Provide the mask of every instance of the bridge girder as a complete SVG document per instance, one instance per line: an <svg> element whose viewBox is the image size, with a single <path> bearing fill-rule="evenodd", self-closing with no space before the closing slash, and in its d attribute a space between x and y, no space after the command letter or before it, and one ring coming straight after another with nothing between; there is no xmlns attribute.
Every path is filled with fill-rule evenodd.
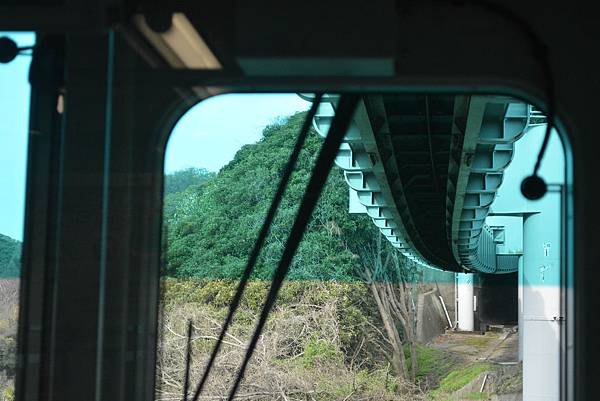
<svg viewBox="0 0 600 401"><path fill-rule="evenodd" d="M385 237L407 257L423 265L455 271L472 270L487 273L507 273L517 270L517 258L504 258L496 253L498 227L490 228L484 223L503 178L503 172L512 160L514 142L520 138L529 122L530 107L521 102L502 96L408 95L385 95L364 95L335 163L343 169L354 203L360 205L359 210L369 215ZM324 137L335 109L336 96L329 96L313 122L317 130Z"/></svg>

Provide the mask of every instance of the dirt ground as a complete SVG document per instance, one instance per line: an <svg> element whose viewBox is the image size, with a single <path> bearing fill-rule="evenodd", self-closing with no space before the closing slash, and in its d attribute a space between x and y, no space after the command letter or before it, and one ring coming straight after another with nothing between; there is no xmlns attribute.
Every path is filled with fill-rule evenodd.
<svg viewBox="0 0 600 401"><path fill-rule="evenodd" d="M429 344L436 348L454 353L467 362L472 362L483 361L491 363L506 364L518 362L518 332L511 327L505 328L500 331L489 331L484 334L477 332L448 332L436 338Z"/></svg>
<svg viewBox="0 0 600 401"><path fill-rule="evenodd" d="M484 334L477 332L448 332L432 340L429 345L453 355L465 364L482 362L494 365L494 369L481 375L466 386L454 394L453 400L472 399L473 392L480 393L483 398L476 398L497 401L520 401L522 397L522 366L518 358L518 332L515 327L506 327L493 331L489 331ZM470 393L470 398L462 398L465 393Z"/></svg>

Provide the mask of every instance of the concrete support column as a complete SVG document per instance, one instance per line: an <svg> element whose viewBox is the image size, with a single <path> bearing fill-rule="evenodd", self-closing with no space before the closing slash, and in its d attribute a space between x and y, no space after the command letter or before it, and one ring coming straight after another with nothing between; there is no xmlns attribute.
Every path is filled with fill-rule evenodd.
<svg viewBox="0 0 600 401"><path fill-rule="evenodd" d="M473 285L473 274L469 273L457 273L457 299L458 321L458 330L473 331L474 329L474 308Z"/></svg>
<svg viewBox="0 0 600 401"><path fill-rule="evenodd" d="M560 300L561 295L560 270L561 235L560 212L560 194L549 192L542 200L538 201L540 213L532 214L524 219L524 241L522 301L523 313L521 331L522 331L523 371L523 399L538 401L559 401L560 391Z"/></svg>

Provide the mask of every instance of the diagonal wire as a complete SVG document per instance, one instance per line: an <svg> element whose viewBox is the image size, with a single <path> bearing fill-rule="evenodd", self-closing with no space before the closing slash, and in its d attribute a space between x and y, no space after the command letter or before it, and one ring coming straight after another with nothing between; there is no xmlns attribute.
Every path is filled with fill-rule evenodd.
<svg viewBox="0 0 600 401"><path fill-rule="evenodd" d="M191 319L188 322L187 336L186 341L186 361L184 381L183 400L187 400L188 397L189 383L191 364L191 351L193 331L193 323Z"/></svg>
<svg viewBox="0 0 600 401"><path fill-rule="evenodd" d="M268 316L275 302L295 253L302 239L304 232L324 186L342 141L349 125L359 99L359 95L343 95L340 99L337 109L328 133L322 146L291 230L284 250L272 280L270 288L258 322L233 386L228 397L228 401L232 401L234 399Z"/></svg>
<svg viewBox="0 0 600 401"><path fill-rule="evenodd" d="M225 320L222 328L202 376L193 394L192 401L197 401L205 385L215 361L233 317L241 301L241 298L246 287L272 223L292 173L309 131L312 122L322 98L322 94L317 93L314 99L311 107L304 121L292 152L289 159L278 187L264 221L254 246L251 252L244 271L229 308L228 314Z"/></svg>

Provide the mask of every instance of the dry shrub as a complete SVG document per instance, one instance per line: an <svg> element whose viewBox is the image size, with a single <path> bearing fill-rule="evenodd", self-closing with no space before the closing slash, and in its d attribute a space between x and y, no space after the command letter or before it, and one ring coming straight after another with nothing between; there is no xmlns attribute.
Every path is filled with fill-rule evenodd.
<svg viewBox="0 0 600 401"><path fill-rule="evenodd" d="M16 339L18 320L19 286L19 279L0 279L0 399L5 400L12 400L14 397L14 383L16 352Z"/></svg>
<svg viewBox="0 0 600 401"><path fill-rule="evenodd" d="M12 336L16 335L18 314L19 290L19 279L0 279L0 336Z"/></svg>
<svg viewBox="0 0 600 401"><path fill-rule="evenodd" d="M348 323L343 321L345 313L344 297L329 297L322 294L336 293L345 284L331 283L304 283L304 290L295 301L276 306L259 341L238 393L238 399L270 400L418 400L421 396L418 390L407 383L399 383L385 359L381 345L376 338L377 328L361 325L358 329L368 328L374 332L352 337L362 339L350 347L348 343ZM192 340L191 386L190 395L194 391L219 332L227 309L196 302L171 302L164 305L161 312L160 340L157 358L157 401L182 400L185 365L187 322L191 319L194 329ZM233 322L200 400L225 399L235 378L259 313L258 308L242 307ZM360 359L373 357L373 351L367 352L370 347L380 349L379 361L364 361ZM316 298L315 291L325 291Z"/></svg>

